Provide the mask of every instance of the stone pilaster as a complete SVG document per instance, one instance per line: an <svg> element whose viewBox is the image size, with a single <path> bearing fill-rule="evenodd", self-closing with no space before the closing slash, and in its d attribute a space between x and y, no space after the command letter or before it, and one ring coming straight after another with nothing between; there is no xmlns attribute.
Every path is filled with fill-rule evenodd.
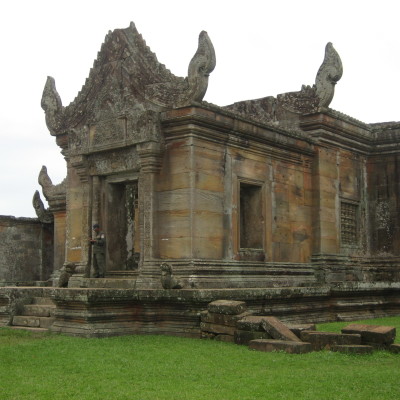
<svg viewBox="0 0 400 400"><path fill-rule="evenodd" d="M152 259L158 255L156 232L157 197L155 189L157 176L161 168L162 156L162 149L160 144L155 142L147 142L138 145L138 151L141 166L139 180L139 202L141 241L141 247L140 267L144 262Z"/></svg>

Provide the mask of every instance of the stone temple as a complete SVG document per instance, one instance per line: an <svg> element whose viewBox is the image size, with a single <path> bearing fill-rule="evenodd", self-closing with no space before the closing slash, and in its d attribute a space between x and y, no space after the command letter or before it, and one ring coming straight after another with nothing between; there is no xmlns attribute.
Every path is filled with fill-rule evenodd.
<svg viewBox="0 0 400 400"><path fill-rule="evenodd" d="M331 43L327 44L324 57L313 84L298 91L236 103L222 107L202 101L217 59L207 32L201 31L197 50L189 63L187 78L177 77L159 62L132 23L127 29L117 29L108 34L81 90L68 106L63 106L53 78L47 78L41 102L50 134L54 137L67 163L67 178L58 185L53 184L44 166L40 172L39 183L50 208L45 208L38 192L33 197L38 219L0 216L0 325L10 325L23 307L37 298L50 298L56 306L51 331L89 337L137 333L157 333L199 337L200 313L211 301L219 299L243 300L254 313L277 316L285 321L314 322L400 314L400 122L367 124L329 108L343 71L341 60ZM105 236L106 277L93 279L93 256L89 241L94 223L99 224Z"/></svg>

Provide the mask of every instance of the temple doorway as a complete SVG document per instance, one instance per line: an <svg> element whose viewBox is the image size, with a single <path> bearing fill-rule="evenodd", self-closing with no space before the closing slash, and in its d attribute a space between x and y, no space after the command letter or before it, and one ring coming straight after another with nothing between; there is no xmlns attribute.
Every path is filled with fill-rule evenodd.
<svg viewBox="0 0 400 400"><path fill-rule="evenodd" d="M106 268L107 272L116 271L135 271L138 267L140 254L138 198L138 180L120 183L108 183L106 193L106 244L107 248L106 255Z"/></svg>

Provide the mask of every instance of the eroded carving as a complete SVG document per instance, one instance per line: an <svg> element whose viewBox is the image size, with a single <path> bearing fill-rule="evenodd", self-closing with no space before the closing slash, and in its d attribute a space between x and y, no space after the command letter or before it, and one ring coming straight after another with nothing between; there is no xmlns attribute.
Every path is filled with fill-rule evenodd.
<svg viewBox="0 0 400 400"><path fill-rule="evenodd" d="M188 76L184 78L175 76L158 61L132 23L127 29L117 29L107 35L85 83L75 99L64 108L52 77L48 78L42 95L42 107L46 114L46 123L52 135L73 134L74 138L68 142L74 145L74 152L78 149L78 144L86 141L85 134L90 138L90 144L94 146L111 146L126 139L127 135L132 138L128 130L140 122L144 111L158 112L168 107L177 107L202 101L207 89L209 75L215 67L216 60L213 46L206 32L200 32L198 48L189 65ZM133 137L139 133L133 130ZM83 129L86 125L89 129Z"/></svg>
<svg viewBox="0 0 400 400"><path fill-rule="evenodd" d="M39 174L38 181L42 188L43 193L51 208L57 207L58 208L65 208L66 196L66 178L61 183L57 185L53 185L53 184L47 172L46 166L42 166L42 168Z"/></svg>
<svg viewBox="0 0 400 400"><path fill-rule="evenodd" d="M46 123L51 135L56 135L62 133L63 113L64 108L63 108L61 99L56 89L55 82L53 77L48 76L46 82L42 95L41 106L45 113Z"/></svg>
<svg viewBox="0 0 400 400"><path fill-rule="evenodd" d="M166 289L181 289L183 286L178 279L174 277L172 271L172 267L170 264L166 263L162 263L160 266L161 272L161 283L163 288Z"/></svg>
<svg viewBox="0 0 400 400"><path fill-rule="evenodd" d="M327 43L325 51L325 57L323 62L318 71L314 86L303 85L300 91L279 94L276 99L273 97L267 97L259 99L243 101L224 107L226 109L248 118L254 119L264 123L278 123L282 125L292 125L288 121L296 119L295 113L299 115L317 112L320 108L324 108L328 107L332 100L334 95L334 86L341 78L343 71L342 64L339 55L333 47L332 43Z"/></svg>
<svg viewBox="0 0 400 400"><path fill-rule="evenodd" d="M325 57L323 62L317 73L315 84L316 90L316 95L319 99L319 107L328 107L332 100L334 95L334 88L336 84L341 78L343 73L343 69L341 60L338 54L330 42L326 45L325 52Z"/></svg>
<svg viewBox="0 0 400 400"><path fill-rule="evenodd" d="M47 209L44 206L44 204L40 196L39 191L35 191L32 202L37 216L41 223L52 223L53 221L53 216L51 212Z"/></svg>

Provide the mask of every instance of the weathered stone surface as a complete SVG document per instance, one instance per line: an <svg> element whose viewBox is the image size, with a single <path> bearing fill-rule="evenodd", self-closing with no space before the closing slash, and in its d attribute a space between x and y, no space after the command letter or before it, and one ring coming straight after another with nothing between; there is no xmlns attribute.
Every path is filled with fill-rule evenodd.
<svg viewBox="0 0 400 400"><path fill-rule="evenodd" d="M300 338L301 334L301 332L306 330L309 331L316 331L316 327L315 324L294 324L286 323L285 325L298 337Z"/></svg>
<svg viewBox="0 0 400 400"><path fill-rule="evenodd" d="M269 352L280 351L284 351L288 353L297 354L301 354L311 352L312 348L310 343L295 341L278 340L270 339L259 339L250 341L249 346L250 349L260 351Z"/></svg>
<svg viewBox="0 0 400 400"><path fill-rule="evenodd" d="M242 301L224 300L218 300L211 302L208 306L208 311L212 313L222 314L237 315L242 313L246 311L247 309L246 303Z"/></svg>
<svg viewBox="0 0 400 400"><path fill-rule="evenodd" d="M234 337L230 335L219 334L214 337L214 340L219 341L225 342L234 343Z"/></svg>
<svg viewBox="0 0 400 400"><path fill-rule="evenodd" d="M296 341L301 341L289 328L275 317L263 317L261 324L262 328L268 333L270 334L272 338L281 340Z"/></svg>
<svg viewBox="0 0 400 400"><path fill-rule="evenodd" d="M30 305L26 305L24 306L23 315L33 316L44 317L48 317L54 314L55 309L55 305L40 305L32 304Z"/></svg>
<svg viewBox="0 0 400 400"><path fill-rule="evenodd" d="M237 326L237 322L250 314L251 313L246 311L246 312L239 314L235 315L229 314L221 314L213 313L206 311L201 314L201 321L204 322L208 323L224 325L233 327Z"/></svg>
<svg viewBox="0 0 400 400"><path fill-rule="evenodd" d="M330 348L331 351L344 353L351 354L370 354L372 353L374 348L372 346L364 345L332 345Z"/></svg>
<svg viewBox="0 0 400 400"><path fill-rule="evenodd" d="M234 341L236 344L243 345L248 345L250 341L257 339L272 339L271 335L264 331L264 332L257 331L243 330L235 330L234 335Z"/></svg>
<svg viewBox="0 0 400 400"><path fill-rule="evenodd" d="M389 326L384 326L361 324L350 324L342 329L342 333L351 334L360 334L362 343L372 343L386 345L392 344L394 342L396 335L396 328Z"/></svg>
<svg viewBox="0 0 400 400"><path fill-rule="evenodd" d="M397 344L391 344L389 347L389 351L393 353L398 354L400 353L400 344L396 343Z"/></svg>
<svg viewBox="0 0 400 400"><path fill-rule="evenodd" d="M222 325L207 323L202 322L201 324L200 322L200 327L202 331L210 332L216 334L225 334L233 336L236 328L234 327Z"/></svg>
<svg viewBox="0 0 400 400"><path fill-rule="evenodd" d="M20 282L28 282L31 284L35 281L44 280L48 279L52 271L53 257L53 249L52 236L53 238L52 224L42 224L38 219L28 218L18 218L7 216L0 216L0 282L4 282L10 285Z"/></svg>
<svg viewBox="0 0 400 400"><path fill-rule="evenodd" d="M329 349L335 345L361 345L361 336L358 334L341 334L330 332L302 331L301 334L301 338L303 341L311 343L313 350L318 351L325 349Z"/></svg>
<svg viewBox="0 0 400 400"><path fill-rule="evenodd" d="M238 321L236 325L237 329L247 331L265 331L263 327L262 326L263 316L246 316Z"/></svg>

